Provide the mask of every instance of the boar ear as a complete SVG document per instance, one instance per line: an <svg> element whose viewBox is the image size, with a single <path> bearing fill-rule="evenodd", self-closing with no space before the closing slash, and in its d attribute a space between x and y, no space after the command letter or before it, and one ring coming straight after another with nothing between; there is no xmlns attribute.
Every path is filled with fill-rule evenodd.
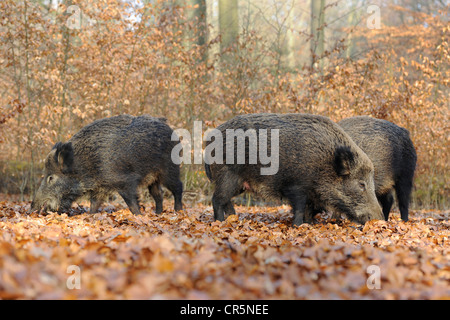
<svg viewBox="0 0 450 320"><path fill-rule="evenodd" d="M339 177L340 176L346 176L350 174L351 170L354 165L354 155L348 146L340 146L336 148L334 158L334 166L335 170Z"/></svg>
<svg viewBox="0 0 450 320"><path fill-rule="evenodd" d="M63 174L69 173L72 172L74 154L73 153L73 148L71 142L63 143L59 142L53 147L56 148L56 149L54 157L56 163L57 163L61 170Z"/></svg>

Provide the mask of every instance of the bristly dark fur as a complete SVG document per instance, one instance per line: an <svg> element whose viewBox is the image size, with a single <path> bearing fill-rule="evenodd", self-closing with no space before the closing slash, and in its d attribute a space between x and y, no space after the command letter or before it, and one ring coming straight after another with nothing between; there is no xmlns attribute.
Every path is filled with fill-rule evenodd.
<svg viewBox="0 0 450 320"><path fill-rule="evenodd" d="M408 221L408 211L417 159L416 151L407 130L388 121L364 116L359 116L342 120L339 124L354 141L367 155L373 163L375 170L375 191L378 199L382 206L385 219L388 220L390 211L394 200L393 195L394 189L396 193L402 220Z"/></svg>
<svg viewBox="0 0 450 320"><path fill-rule="evenodd" d="M43 206L60 211L68 210L72 202L81 197L88 197L91 202L91 212L96 212L101 204L111 193L118 192L134 214L140 214L137 192L139 186L147 187L155 201L157 214L162 212L162 196L161 185L165 186L173 193L175 200L175 210L182 210L182 184L180 180L180 168L171 161L171 151L177 142L171 140L173 130L165 123L165 119L146 116L135 117L128 115L120 115L115 117L100 119L84 127L66 143L59 142L54 145L45 162L45 177L36 194L31 209L39 209Z"/></svg>
<svg viewBox="0 0 450 320"><path fill-rule="evenodd" d="M286 198L292 206L294 217L293 225L298 225L304 222L304 215L316 207L322 206L328 209L342 211L353 220L363 223L370 219L382 219L382 212L374 194L373 166L370 160L339 126L326 117L306 114L249 114L235 117L216 128L221 131L224 141L223 164L213 163L205 166L207 176L216 184L212 200L215 219L224 220L224 214L234 214L231 198L246 190L252 191L266 197ZM258 164L249 164L249 148L246 142L246 160L245 164L226 164L226 129L257 129L268 129L279 129L279 146L273 146L279 148L279 171L273 175L261 175L260 170L263 166L258 160ZM270 137L268 143L268 150L272 150ZM361 184L368 187L363 191Z"/></svg>

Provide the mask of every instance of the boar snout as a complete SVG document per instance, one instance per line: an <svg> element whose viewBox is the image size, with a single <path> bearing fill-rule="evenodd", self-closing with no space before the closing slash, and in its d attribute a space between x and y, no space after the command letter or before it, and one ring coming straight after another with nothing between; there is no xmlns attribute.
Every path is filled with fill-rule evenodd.
<svg viewBox="0 0 450 320"><path fill-rule="evenodd" d="M359 215L359 219L357 219L359 223L364 224L368 221L371 220L384 220L384 216L381 207L377 201L377 203L371 206L368 212L360 216Z"/></svg>

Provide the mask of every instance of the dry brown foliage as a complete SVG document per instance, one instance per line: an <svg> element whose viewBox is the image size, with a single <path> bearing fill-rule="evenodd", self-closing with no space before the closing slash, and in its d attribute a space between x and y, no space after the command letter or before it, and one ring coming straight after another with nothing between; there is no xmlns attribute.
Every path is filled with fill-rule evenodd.
<svg viewBox="0 0 450 320"><path fill-rule="evenodd" d="M292 228L290 210L288 206L257 208L237 207L237 215L230 216L223 222L214 221L211 207L199 205L187 208L182 214L166 211L156 216L149 207L142 216L134 216L127 210L109 206L105 212L92 215L86 213L70 217L65 214L24 215L30 204L0 201L0 298L50 299L147 299L151 298L228 299L435 299L450 298L449 212L413 211L409 222L403 223L395 213L389 221L370 221L364 227L347 221L337 224L320 217L317 224ZM71 264L80 268L80 289L68 289L67 282L72 275ZM370 272L369 266L380 267L380 289L370 289Z"/></svg>

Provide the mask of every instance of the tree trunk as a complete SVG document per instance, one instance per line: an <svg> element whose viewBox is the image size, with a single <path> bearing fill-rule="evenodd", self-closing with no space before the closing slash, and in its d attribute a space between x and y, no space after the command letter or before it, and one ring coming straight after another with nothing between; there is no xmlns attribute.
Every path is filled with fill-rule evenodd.
<svg viewBox="0 0 450 320"><path fill-rule="evenodd" d="M321 72L323 68L323 59L322 59L324 51L324 16L325 0L311 0L311 33L312 37L311 42L311 67L315 67L317 62L318 64L317 66Z"/></svg>
<svg viewBox="0 0 450 320"><path fill-rule="evenodd" d="M221 51L223 51L230 46L235 44L239 31L238 8L238 0L219 0L219 25L220 33L222 37L221 46Z"/></svg>
<svg viewBox="0 0 450 320"><path fill-rule="evenodd" d="M207 39L208 35L207 30L208 32L207 19L207 9L206 0L191 0L194 6L193 15L196 20L196 44L201 47L205 46ZM207 56L207 49L202 47L203 52L201 60L206 62Z"/></svg>

